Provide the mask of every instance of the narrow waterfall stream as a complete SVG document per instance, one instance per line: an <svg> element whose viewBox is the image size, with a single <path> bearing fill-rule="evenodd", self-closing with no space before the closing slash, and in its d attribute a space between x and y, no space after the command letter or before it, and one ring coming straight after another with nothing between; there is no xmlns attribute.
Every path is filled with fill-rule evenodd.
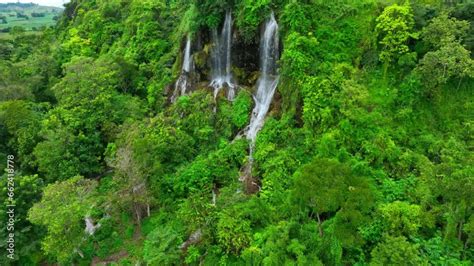
<svg viewBox="0 0 474 266"><path fill-rule="evenodd" d="M264 124L265 117L268 112L271 103L279 80L279 77L277 69L277 61L279 58L279 44L278 25L272 12L271 16L265 25L264 31L260 43L260 63L261 75L257 82L257 91L253 96L255 104L252 114L250 122L246 129L245 136L250 142L249 163L245 166L243 175L240 178L241 181L246 181L251 175L251 171L253 164L253 153L257 134L260 131Z"/></svg>
<svg viewBox="0 0 474 266"><path fill-rule="evenodd" d="M175 89L171 98L171 102L175 102L178 97L183 95L185 94L187 89L191 84L190 79L190 75L192 70L192 66L193 62L191 54L191 38L188 34L185 48L183 54L184 54L183 59L182 68L180 76L176 82L175 87Z"/></svg>
<svg viewBox="0 0 474 266"><path fill-rule="evenodd" d="M222 29L220 36L218 35L217 30L213 30L213 37L214 47L211 52L212 63L211 80L210 86L214 88L214 98L216 98L220 90L225 86L228 88L227 97L229 100L233 100L235 96L235 84L233 84L232 70L231 67L231 57L232 35L232 18L231 11L227 11Z"/></svg>
<svg viewBox="0 0 474 266"><path fill-rule="evenodd" d="M246 137L254 143L258 132L262 127L264 123L264 119L269 109L275 91L278 83L279 77L277 71L277 62L279 55L279 46L278 25L272 12L269 22L267 21L260 45L260 61L261 75L257 82L257 88L256 95L253 96L255 102L255 106L252 112L251 120L246 133Z"/></svg>
<svg viewBox="0 0 474 266"><path fill-rule="evenodd" d="M86 216L84 219L86 225L85 232L90 235L93 235L97 229L101 226L100 224L94 225L92 218L90 216Z"/></svg>

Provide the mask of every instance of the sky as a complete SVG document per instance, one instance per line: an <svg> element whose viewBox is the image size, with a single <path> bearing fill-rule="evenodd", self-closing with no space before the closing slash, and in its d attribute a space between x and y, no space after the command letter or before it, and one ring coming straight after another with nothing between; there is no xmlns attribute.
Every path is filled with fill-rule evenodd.
<svg viewBox="0 0 474 266"><path fill-rule="evenodd" d="M70 1L68 0L19 0L19 2L26 3L36 3L41 5L50 6L62 7L63 3L66 3ZM0 3L5 3L18 2L18 0L0 0Z"/></svg>

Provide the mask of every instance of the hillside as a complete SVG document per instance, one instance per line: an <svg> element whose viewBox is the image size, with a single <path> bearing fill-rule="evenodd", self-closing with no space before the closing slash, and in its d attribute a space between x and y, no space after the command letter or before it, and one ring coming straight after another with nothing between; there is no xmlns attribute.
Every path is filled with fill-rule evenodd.
<svg viewBox="0 0 474 266"><path fill-rule="evenodd" d="M474 265L474 4L463 1L425 0L344 0L340 1L248 0L71 0L53 27L41 29L37 35L15 30L8 39L0 39L0 159L0 168L6 169L0 180L0 229L1 247L0 265L374 265Z"/></svg>

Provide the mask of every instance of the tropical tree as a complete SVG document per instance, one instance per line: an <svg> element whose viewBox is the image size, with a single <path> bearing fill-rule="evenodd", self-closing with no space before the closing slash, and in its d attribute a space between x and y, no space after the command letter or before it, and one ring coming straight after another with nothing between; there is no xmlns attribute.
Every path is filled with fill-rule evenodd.
<svg viewBox="0 0 474 266"><path fill-rule="evenodd" d="M396 4L386 7L380 16L376 20L377 24L375 29L378 35L381 51L379 55L380 60L383 62L385 71L386 73L389 64L403 55L409 52L408 41L412 38L416 39L419 35L413 31L414 23L413 15L411 7L408 2L401 6Z"/></svg>
<svg viewBox="0 0 474 266"><path fill-rule="evenodd" d="M465 48L462 43L463 38L466 36L469 29L469 23L466 21L460 21L454 18L449 18L447 14L443 14L433 19L423 30L422 35L423 41L435 49L425 54L422 60L420 60L417 70L422 77L426 86L431 89L444 84L452 78L459 78L458 88L463 78L474 77L474 61L471 57L470 51Z"/></svg>
<svg viewBox="0 0 474 266"><path fill-rule="evenodd" d="M33 205L28 214L28 218L32 223L46 227L47 233L42 242L42 247L46 254L53 256L61 263L67 263L70 259L78 254L82 256L80 248L85 236L84 230L85 226L84 219L94 207L94 190L96 185L95 181L85 179L79 176L77 176L64 181L48 185L45 189L41 201Z"/></svg>

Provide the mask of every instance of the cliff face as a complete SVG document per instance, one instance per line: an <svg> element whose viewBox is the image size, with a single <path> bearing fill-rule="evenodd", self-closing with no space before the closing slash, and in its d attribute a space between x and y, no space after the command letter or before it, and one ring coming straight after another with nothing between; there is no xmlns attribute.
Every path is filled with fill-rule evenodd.
<svg viewBox="0 0 474 266"><path fill-rule="evenodd" d="M473 260L473 167L472 143L473 61L471 57L472 4L435 1L331 1L202 0L198 1L122 0L99 1L71 0L56 26L34 35L19 31L9 40L0 39L0 157L15 158L17 178L16 261L18 265L107 263L161 265L434 265L471 265ZM6 224L6 214L0 209L0 224ZM1 256L0 265L8 265L12 262ZM6 202L5 193L0 193L0 201ZM7 231L0 230L1 239Z"/></svg>

